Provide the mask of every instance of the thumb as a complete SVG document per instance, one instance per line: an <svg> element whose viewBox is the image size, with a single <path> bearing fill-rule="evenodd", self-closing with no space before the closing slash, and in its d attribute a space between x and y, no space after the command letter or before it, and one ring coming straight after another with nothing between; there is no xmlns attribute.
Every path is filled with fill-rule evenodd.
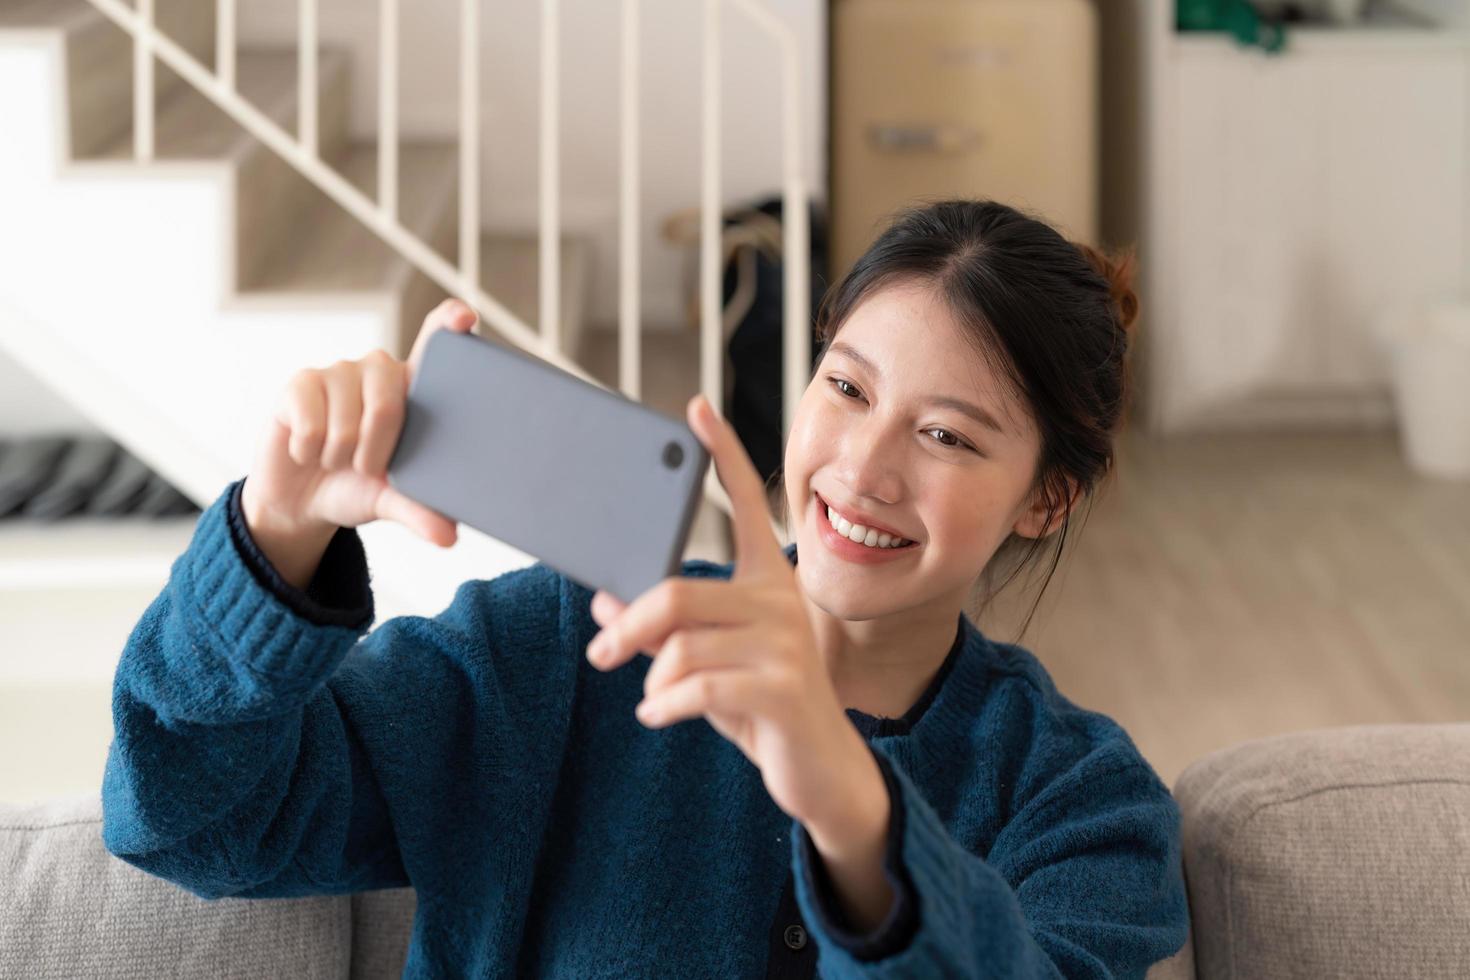
<svg viewBox="0 0 1470 980"><path fill-rule="evenodd" d="M599 589L592 598L589 609L595 621L601 626L606 626L608 622L618 617L627 608L627 604L618 599L610 593L603 589Z"/></svg>
<svg viewBox="0 0 1470 980"><path fill-rule="evenodd" d="M440 304L427 315L406 361L406 380L410 382L416 374L432 335L441 330L450 330L460 333L470 333L478 321L477 315L473 309L461 300L451 298Z"/></svg>
<svg viewBox="0 0 1470 980"><path fill-rule="evenodd" d="M379 517L405 525L431 543L444 547L452 546L457 540L457 522L438 512L410 499L390 485L386 485L379 495L375 509Z"/></svg>

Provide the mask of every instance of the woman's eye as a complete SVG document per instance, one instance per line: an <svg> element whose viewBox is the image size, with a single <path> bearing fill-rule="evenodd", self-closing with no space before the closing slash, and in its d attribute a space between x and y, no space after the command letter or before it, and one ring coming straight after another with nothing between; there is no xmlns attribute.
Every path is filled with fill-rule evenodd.
<svg viewBox="0 0 1470 980"><path fill-rule="evenodd" d="M940 444L950 448L958 448L963 449L969 447L965 443L952 433L947 430L936 427L926 431L943 433L955 441L949 442L938 440Z"/></svg>
<svg viewBox="0 0 1470 980"><path fill-rule="evenodd" d="M971 448L968 444L948 430L936 427L924 431L931 432L942 432L952 440L947 442L941 439L935 439L941 446L963 450ZM846 395L846 389L851 388L855 393L857 389L849 382L844 379L833 377L829 379L835 387L847 397L852 397Z"/></svg>

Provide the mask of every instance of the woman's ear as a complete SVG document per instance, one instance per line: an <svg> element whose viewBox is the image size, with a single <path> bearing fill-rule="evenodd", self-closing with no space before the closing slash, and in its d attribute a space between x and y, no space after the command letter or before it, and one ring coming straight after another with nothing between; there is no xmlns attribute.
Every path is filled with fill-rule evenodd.
<svg viewBox="0 0 1470 980"><path fill-rule="evenodd" d="M1065 477L1067 496L1066 505L1058 508L1048 521L1048 505L1040 488L1033 490L1013 527L1014 533L1027 538L1044 538L1058 530L1068 515L1082 499L1081 488L1072 477Z"/></svg>

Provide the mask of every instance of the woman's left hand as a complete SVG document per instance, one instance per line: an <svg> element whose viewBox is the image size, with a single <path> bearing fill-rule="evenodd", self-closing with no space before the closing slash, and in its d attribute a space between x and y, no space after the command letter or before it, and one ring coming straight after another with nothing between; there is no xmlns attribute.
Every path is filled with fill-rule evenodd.
<svg viewBox="0 0 1470 980"><path fill-rule="evenodd" d="M637 714L642 724L654 728L702 716L756 765L773 800L784 812L804 824L814 841L842 849L844 842L865 841L887 824L887 789L871 752L846 715L823 662L796 581L796 572L772 530L764 485L736 433L701 394L687 406L691 428L710 453L734 511L736 558L731 579L670 576L626 605L602 589L593 597L591 614L603 628L588 647L589 658L600 670L611 670L643 651L654 651Z"/></svg>

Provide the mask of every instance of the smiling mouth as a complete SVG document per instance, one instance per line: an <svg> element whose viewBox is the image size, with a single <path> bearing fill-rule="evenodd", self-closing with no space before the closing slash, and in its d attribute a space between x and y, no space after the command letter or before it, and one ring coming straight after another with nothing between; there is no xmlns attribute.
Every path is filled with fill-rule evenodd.
<svg viewBox="0 0 1470 980"><path fill-rule="evenodd" d="M890 545L885 547L881 547L877 545L860 545L875 551L894 551L905 550L917 546L917 542L912 539L905 539L900 535L896 536L886 531L880 530L878 534L885 534L892 538L905 541L905 543L897 546ZM829 504L814 490L814 496L817 506L819 519L824 521L841 537L848 537L848 541L852 539L833 526L827 515Z"/></svg>

